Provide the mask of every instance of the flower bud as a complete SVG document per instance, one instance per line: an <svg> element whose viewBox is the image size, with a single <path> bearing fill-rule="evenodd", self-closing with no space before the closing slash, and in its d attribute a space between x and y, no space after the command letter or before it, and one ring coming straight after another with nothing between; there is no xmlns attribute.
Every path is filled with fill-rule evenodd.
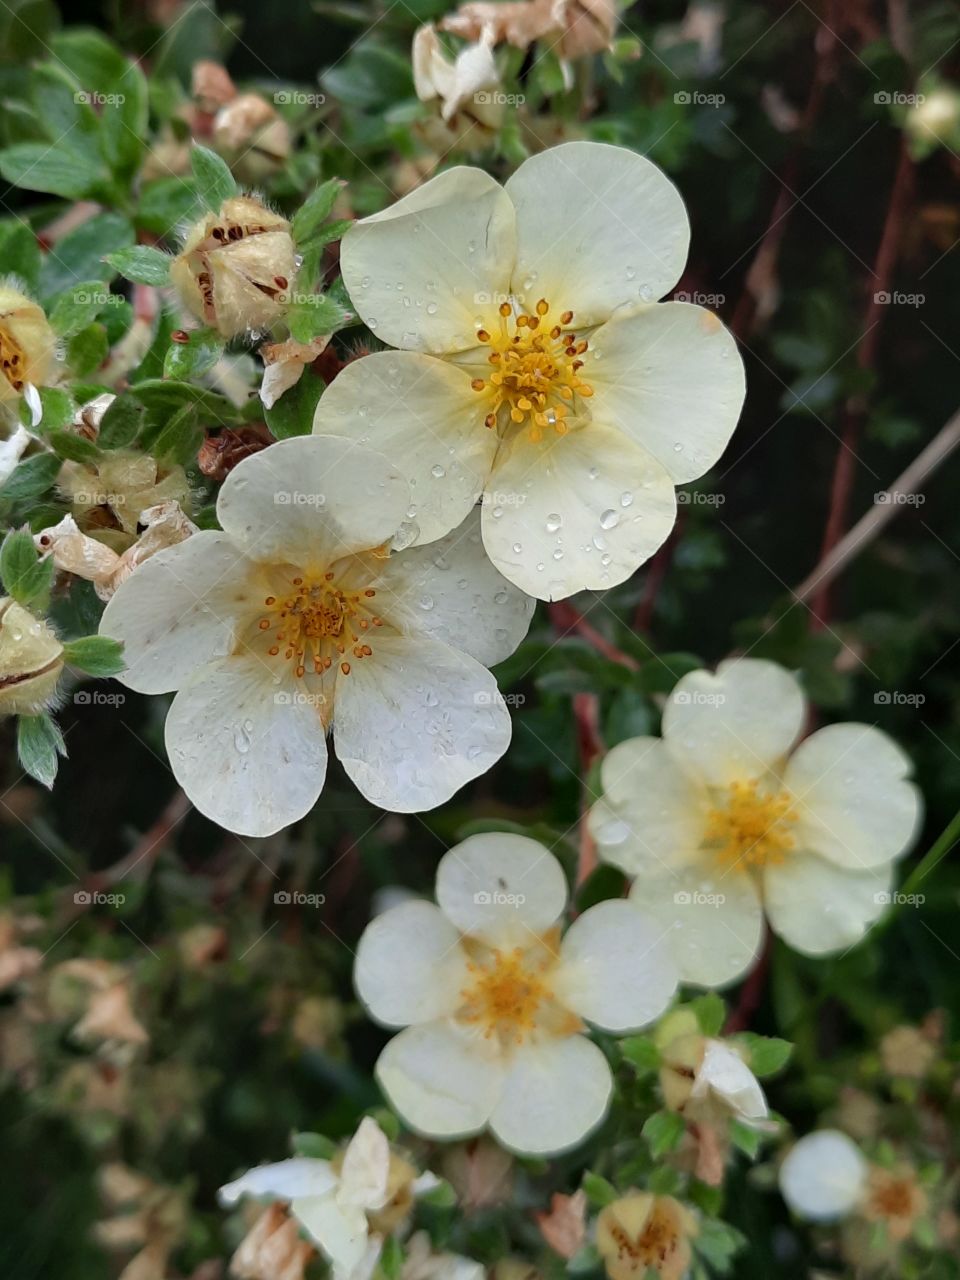
<svg viewBox="0 0 960 1280"><path fill-rule="evenodd" d="M0 599L0 715L35 715L47 710L55 702L58 681L64 665L62 645L46 622L35 617L9 596Z"/></svg>
<svg viewBox="0 0 960 1280"><path fill-rule="evenodd" d="M56 337L41 307L23 294L8 286L1 286L0 292L0 405L13 406L22 395L26 397L31 407L34 426L40 421L40 402L35 389L50 382L56 369Z"/></svg>
<svg viewBox="0 0 960 1280"><path fill-rule="evenodd" d="M258 181L280 169L288 156L291 148L290 130L286 122L269 102L257 94L242 94L221 108L215 117L213 131L214 143L242 181Z"/></svg>
<svg viewBox="0 0 960 1280"><path fill-rule="evenodd" d="M171 278L188 310L228 339L251 329L269 329L283 318L287 294L296 270L295 250L288 221L265 207L253 198L241 196L226 200L218 214L210 214L190 230L182 250L171 266Z"/></svg>
<svg viewBox="0 0 960 1280"><path fill-rule="evenodd" d="M135 541L144 511L161 503L175 502L188 512L191 508L190 488L184 469L178 465L163 467L151 456L123 450L116 450L104 454L95 466L69 461L64 464L58 476L58 486L72 500L73 512L81 529L88 531L117 551L123 551Z"/></svg>

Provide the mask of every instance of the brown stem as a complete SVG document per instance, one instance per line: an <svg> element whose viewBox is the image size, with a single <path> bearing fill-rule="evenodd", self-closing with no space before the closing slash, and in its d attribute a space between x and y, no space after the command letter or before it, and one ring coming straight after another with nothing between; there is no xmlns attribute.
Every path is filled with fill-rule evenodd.
<svg viewBox="0 0 960 1280"><path fill-rule="evenodd" d="M724 1034L728 1035L747 1029L762 1000L772 952L772 938L769 929L765 927L765 934L761 950L755 965L742 986L736 1007L731 1011L724 1028Z"/></svg>
<svg viewBox="0 0 960 1280"><path fill-rule="evenodd" d="M589 641L601 655L631 670L639 670L639 663L610 642L568 601L561 601L549 605L550 619L563 636L574 630Z"/></svg>

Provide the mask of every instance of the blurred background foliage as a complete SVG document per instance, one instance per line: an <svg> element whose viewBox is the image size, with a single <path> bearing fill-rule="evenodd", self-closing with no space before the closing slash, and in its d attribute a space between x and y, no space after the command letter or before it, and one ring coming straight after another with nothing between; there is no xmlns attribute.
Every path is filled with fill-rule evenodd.
<svg viewBox="0 0 960 1280"><path fill-rule="evenodd" d="M507 52L504 81L526 97L485 152L437 154L413 87L409 46L416 27L447 12L446 0L187 3L12 0L0 8L0 145L47 137L36 76L75 26L104 31L149 74L151 139L173 130L198 58L224 62L237 83L273 98L279 84L324 97L323 105L282 109L296 140L290 161L260 184L277 205L291 211L319 179L346 179L344 217L377 210L407 186L411 169L467 159L505 177L530 147L584 135L646 152L679 184L693 220L692 256L677 292L709 299L741 341L750 391L741 424L722 463L686 495L676 533L655 560L619 589L539 610L527 641L497 674L513 703L514 745L496 768L441 810L416 817L386 816L366 805L335 768L317 811L295 829L253 845L216 828L181 803L163 758L163 702L125 692L108 701L70 699L60 717L70 755L50 796L21 776L12 733L0 731L3 945L39 949L46 981L25 997L10 989L0 1007L0 1115L7 1169L0 1201L0 1267L6 1277L104 1280L122 1265L95 1240L93 1225L105 1216L96 1173L118 1160L177 1193L183 1219L170 1275L190 1276L235 1244L214 1199L217 1186L241 1168L285 1154L291 1130L344 1135L378 1098L369 1072L383 1036L360 1016L350 989L351 952L373 906L395 885L426 892L441 852L470 831L508 824L548 839L573 871L579 817L594 784L597 750L658 726L661 697L685 671L742 649L800 670L820 721L857 718L888 730L912 756L927 806L921 854L953 818L960 791L960 516L954 459L931 476L918 503L905 503L827 590L800 601L792 591L818 564L831 509L842 530L861 517L957 410L960 273L957 139L918 143L899 97L960 79L960 10L951 2L636 3L624 11L613 52L579 62L569 88L551 51ZM923 907L904 906L849 954L814 963L777 946L750 1028L797 1042L792 1067L768 1088L772 1103L800 1133L834 1112L851 1085L883 1103L885 1133L956 1171L960 862L947 858L923 884ZM727 1184L720 1212L750 1240L735 1269L743 1278L808 1275L813 1242L791 1229L780 1199L741 1171ZM892 1079L876 1050L883 1034L942 1009L935 1085ZM486 1261L527 1246L539 1172L532 1167L512 1208L475 1223L459 1245ZM81 1039L74 1032L91 992L121 988L143 1036ZM172 189L155 186L159 227L134 180L115 203L138 232L162 230ZM63 210L60 199L9 185L0 200L39 229ZM602 1134L550 1184L572 1190L609 1139ZM896 1274L960 1275L947 1249L934 1262ZM618 891L608 870L583 887L584 901ZM274 898L295 891L325 895L323 905L295 907ZM123 890L123 904L83 902L82 894ZM91 607L81 584L60 610ZM342 356L363 341L348 331L337 343Z"/></svg>

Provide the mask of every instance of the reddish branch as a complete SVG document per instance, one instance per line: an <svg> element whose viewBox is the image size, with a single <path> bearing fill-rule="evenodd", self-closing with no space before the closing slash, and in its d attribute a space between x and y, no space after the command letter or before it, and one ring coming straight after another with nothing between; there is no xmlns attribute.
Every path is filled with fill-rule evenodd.
<svg viewBox="0 0 960 1280"><path fill-rule="evenodd" d="M570 602L565 600L551 604L549 608L550 616L554 625L563 637L574 630L590 643L602 656L631 670L637 670L640 664L633 658L619 649L588 621Z"/></svg>
<svg viewBox="0 0 960 1280"><path fill-rule="evenodd" d="M724 1028L724 1035L730 1035L748 1028L761 1002L771 958L772 938L767 928L759 956L755 965L742 986L737 1005L731 1011Z"/></svg>

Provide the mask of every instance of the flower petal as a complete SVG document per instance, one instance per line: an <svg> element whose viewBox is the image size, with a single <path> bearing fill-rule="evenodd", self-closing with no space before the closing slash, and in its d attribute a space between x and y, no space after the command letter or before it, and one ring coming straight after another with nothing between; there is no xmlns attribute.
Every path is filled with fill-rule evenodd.
<svg viewBox="0 0 960 1280"><path fill-rule="evenodd" d="M918 828L921 810L921 795L907 777L912 768L910 760L886 734L869 725L847 723L827 726L808 737L792 755L784 775L785 784L798 798L799 823L796 832L800 845L850 870L862 870L891 861L909 848Z"/></svg>
<svg viewBox="0 0 960 1280"><path fill-rule="evenodd" d="M374 1119L368 1116L363 1118L345 1151L340 1174L340 1185L337 1192L337 1200L340 1205L354 1205L367 1210L382 1209L388 1198L388 1186L390 1159L390 1142Z"/></svg>
<svg viewBox="0 0 960 1280"><path fill-rule="evenodd" d="M567 885L560 863L545 846L530 838L509 833L481 833L468 838L448 851L438 865L436 881L437 902L444 914L462 933L483 938L496 946L510 939L517 943L526 943L550 929L558 921L566 905Z"/></svg>
<svg viewBox="0 0 960 1280"><path fill-rule="evenodd" d="M707 1039L703 1059L697 1071L690 1095L696 1099L705 1098L711 1093L727 1105L736 1115L750 1121L767 1117L768 1107L762 1088L743 1058L730 1045L715 1039Z"/></svg>
<svg viewBox="0 0 960 1280"><path fill-rule="evenodd" d="M613 424L654 456L678 485L699 478L720 458L736 426L745 396L744 368L734 337L711 311L687 303L669 302L620 312L589 337L593 359L585 376L594 389L593 412L604 421Z"/></svg>
<svg viewBox="0 0 960 1280"><path fill-rule="evenodd" d="M604 1120L614 1085L610 1068L601 1050L584 1036L574 1035L563 1039L553 1039L524 1045L515 1052L503 1081L500 1098L493 1110L490 1120L491 1130L501 1144L518 1153L530 1155L553 1155L578 1145Z"/></svg>
<svg viewBox="0 0 960 1280"><path fill-rule="evenodd" d="M361 1261L366 1253L368 1240L368 1221L362 1207L340 1204L335 1196L295 1199L291 1206L292 1213L341 1274L349 1274Z"/></svg>
<svg viewBox="0 0 960 1280"><path fill-rule="evenodd" d="M226 654L232 646L235 614L257 606L246 585L249 560L227 535L214 531L201 531L146 560L121 585L105 607L99 633L123 642L126 668L118 678L128 687L147 694L174 691L203 663Z"/></svg>
<svg viewBox="0 0 960 1280"><path fill-rule="evenodd" d="M857 1146L848 1136L837 1130L822 1130L807 1135L799 1140L785 1158L779 1172L780 1191L791 1210L800 1216L815 1221L830 1221L845 1216L856 1206L866 1182L867 1162Z"/></svg>
<svg viewBox="0 0 960 1280"><path fill-rule="evenodd" d="M639 737L619 743L604 758L601 773L604 796L591 810L587 821L602 858L630 874L674 867L679 850L697 849L703 834L709 797L705 787L681 769L661 738Z"/></svg>
<svg viewBox="0 0 960 1280"><path fill-rule="evenodd" d="M701 863L687 861L685 866L678 861L677 869L666 875L642 875L635 880L630 892L630 900L669 933L669 943L683 982L707 988L722 987L734 981L750 968L759 953L763 927L763 915L757 890L751 878L742 872L713 877Z"/></svg>
<svg viewBox="0 0 960 1280"><path fill-rule="evenodd" d="M354 441L382 451L395 462L410 484L410 521L419 528L419 542L431 542L463 523L479 496L489 475L497 445L496 433L483 425L490 405L472 389L469 371L431 356L399 352L378 352L346 365L321 398L314 417L314 433L348 436Z"/></svg>
<svg viewBox="0 0 960 1280"><path fill-rule="evenodd" d="M677 971L664 928L641 913L635 905L621 899L600 902L577 917L562 941L560 965L553 985L558 999L570 1010L605 1030L619 1034L644 1027L660 1015L671 1001L677 985Z"/></svg>
<svg viewBox="0 0 960 1280"><path fill-rule="evenodd" d="M768 866L763 873L763 889L766 911L772 927L791 947L805 955L816 956L846 950L857 943L890 902L892 867L888 864L866 870L851 871L813 853L791 852L782 864Z"/></svg>
<svg viewBox="0 0 960 1280"><path fill-rule="evenodd" d="M220 1188L218 1198L221 1204L228 1207L234 1205L245 1195L290 1201L297 1197L326 1195L336 1187L338 1180L328 1161L305 1157L295 1157L277 1163L258 1166Z"/></svg>
<svg viewBox="0 0 960 1280"><path fill-rule="evenodd" d="M460 931L452 925L438 907L423 901L410 901L392 908L375 918L364 931L357 950L354 972L354 986L371 1017L385 1025L398 1026L427 1022L453 1013L461 1001L460 993L467 980L465 959L459 945Z"/></svg>
<svg viewBox="0 0 960 1280"><path fill-rule="evenodd" d="M357 787L373 803L397 812L415 812L435 807L451 797L460 787L488 770L504 754L511 737L511 720L491 674L475 660L430 638L378 637L373 656L354 663L349 677L338 680L334 725L336 753Z"/></svg>
<svg viewBox="0 0 960 1280"><path fill-rule="evenodd" d="M400 527L409 503L409 485L385 457L342 438L329 436L287 438L245 459L230 472L218 495L217 512L222 527L257 561L288 561L301 567L314 566L323 569L340 557L374 548L388 541Z"/></svg>
<svg viewBox="0 0 960 1280"><path fill-rule="evenodd" d="M472 1036L451 1023L435 1022L403 1030L386 1045L377 1062L376 1076L387 1098L411 1129L427 1137L447 1139L475 1134L484 1128L501 1093L504 1070L493 1044L482 1037Z"/></svg>
<svg viewBox="0 0 960 1280"><path fill-rule="evenodd" d="M254 657L231 657L201 666L175 696L166 720L165 739L172 771L196 808L225 829L249 836L267 836L304 816L316 802L323 786L328 758L323 728L316 708L281 691L271 671Z"/></svg>
<svg viewBox="0 0 960 1280"><path fill-rule="evenodd" d="M383 600L382 609L395 625L402 618L401 629L427 635L471 656L488 668L511 655L527 633L536 602L505 579L492 564L483 545L480 527L480 511L474 508L462 525L439 541L393 554L374 585Z"/></svg>
<svg viewBox="0 0 960 1280"><path fill-rule="evenodd" d="M384 211L355 224L342 238L340 262L343 278L354 306L368 327L384 342L403 349L437 353L460 351L476 345L476 331L495 315L498 301L507 294L516 245L514 207L500 185L482 170L460 166L436 176Z"/></svg>
<svg viewBox="0 0 960 1280"><path fill-rule="evenodd" d="M649 160L623 148L579 140L547 149L525 161L505 185L517 212L517 262L512 281L529 308L541 295L560 310L573 309L576 327L602 323L623 303L656 300L668 292L680 277L689 249L690 228L683 200L673 183Z"/></svg>
<svg viewBox="0 0 960 1280"><path fill-rule="evenodd" d="M702 669L683 676L672 692L663 713L662 733L670 749L681 764L715 787L762 776L788 751L800 734L805 712L805 698L795 675L770 661L743 658L720 663L715 674Z"/></svg>
<svg viewBox="0 0 960 1280"><path fill-rule="evenodd" d="M491 559L504 576L538 599L557 600L585 589L603 589L617 585L632 574L667 538L676 519L674 484L658 462L618 430L594 420L568 433L535 444L523 430L504 440L495 461L482 514L483 540Z"/></svg>

